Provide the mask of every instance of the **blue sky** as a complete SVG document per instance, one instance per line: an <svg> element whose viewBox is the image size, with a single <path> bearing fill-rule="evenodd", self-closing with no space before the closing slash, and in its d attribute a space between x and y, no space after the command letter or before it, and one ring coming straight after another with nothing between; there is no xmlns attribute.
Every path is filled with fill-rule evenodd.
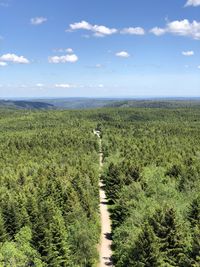
<svg viewBox="0 0 200 267"><path fill-rule="evenodd" d="M200 0L170 0L166 1L156 0L56 0L0 0L0 97L70 97L74 96L89 97L139 97L172 96L200 96Z"/></svg>

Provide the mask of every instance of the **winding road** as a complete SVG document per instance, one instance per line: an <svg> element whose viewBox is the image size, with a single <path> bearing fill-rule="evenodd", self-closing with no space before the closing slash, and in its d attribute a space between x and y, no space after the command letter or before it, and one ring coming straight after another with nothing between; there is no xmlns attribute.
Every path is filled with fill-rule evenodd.
<svg viewBox="0 0 200 267"><path fill-rule="evenodd" d="M101 235L99 247L99 252L100 260L98 266L98 267L113 266L114 266L112 262L112 252L111 247L112 243L111 234L111 224L110 215L108 209L108 201L105 193L104 186L104 185L101 179L99 182L100 203L101 226ZM102 142L100 132L94 130L94 134L99 138L99 157L100 173L103 166L103 161Z"/></svg>

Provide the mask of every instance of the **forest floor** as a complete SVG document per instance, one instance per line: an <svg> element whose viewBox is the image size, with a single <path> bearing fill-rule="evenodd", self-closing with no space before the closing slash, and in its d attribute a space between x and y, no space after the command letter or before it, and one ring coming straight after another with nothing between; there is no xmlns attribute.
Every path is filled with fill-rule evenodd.
<svg viewBox="0 0 200 267"><path fill-rule="evenodd" d="M101 225L101 236L100 240L99 249L100 260L98 266L98 267L113 266L114 266L112 262L112 252L111 247L112 243L111 234L111 224L110 215L108 209L108 201L105 193L103 181L102 183L101 179L99 183L100 199L100 205ZM100 149L99 156L99 160L100 170L102 169L103 165L103 161L102 144L101 140L100 135L94 132L98 137L99 139L99 145Z"/></svg>

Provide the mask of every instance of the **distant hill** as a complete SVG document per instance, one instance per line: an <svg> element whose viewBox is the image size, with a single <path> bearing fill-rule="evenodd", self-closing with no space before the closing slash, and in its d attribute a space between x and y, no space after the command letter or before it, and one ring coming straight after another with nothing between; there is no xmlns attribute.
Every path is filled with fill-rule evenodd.
<svg viewBox="0 0 200 267"><path fill-rule="evenodd" d="M182 108L195 107L199 108L200 106L200 99L177 99L173 100L169 99L158 99L156 100L121 100L110 103L109 103L105 106L114 108L116 107L125 108L129 107L148 108L164 108L168 109L173 108Z"/></svg>
<svg viewBox="0 0 200 267"><path fill-rule="evenodd" d="M60 98L58 99L37 99L37 101L41 101L47 103L49 103L56 107L58 109L74 109L72 110L79 109L86 109L101 108L113 103L117 101L115 99L97 98Z"/></svg>
<svg viewBox="0 0 200 267"><path fill-rule="evenodd" d="M85 109L92 109L108 107L109 108L125 108L129 107L140 108L162 108L166 109L175 108L184 108L193 107L200 108L200 99L196 98L186 99L187 98L167 99L163 98L159 99L123 99L101 98L61 98L57 99L40 99L18 100L0 100L0 107L4 107L18 109L32 109L36 110L37 109L41 110L45 109L57 109L61 110L68 109L72 110Z"/></svg>
<svg viewBox="0 0 200 267"><path fill-rule="evenodd" d="M90 109L94 108L113 107L113 108L118 107L123 108L127 107L150 108L171 108L200 107L200 99L198 98L194 98L188 99L184 98L170 99L160 98L162 99L132 99L100 98L65 98L61 99L46 99L38 100L36 101L41 101L54 105L55 108L60 109Z"/></svg>
<svg viewBox="0 0 200 267"><path fill-rule="evenodd" d="M9 100L0 100L0 108L2 107L18 109L40 109L38 110L45 109L53 109L55 108L53 104L44 102L36 102L32 101L16 100L15 101Z"/></svg>

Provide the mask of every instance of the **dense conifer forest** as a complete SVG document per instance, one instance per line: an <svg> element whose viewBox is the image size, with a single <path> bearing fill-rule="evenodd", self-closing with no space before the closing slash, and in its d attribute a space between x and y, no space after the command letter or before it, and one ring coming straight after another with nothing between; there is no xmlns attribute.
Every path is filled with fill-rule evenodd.
<svg viewBox="0 0 200 267"><path fill-rule="evenodd" d="M98 259L97 245L99 241L100 230L99 215L99 190L98 186L99 174L98 141L93 132L94 127L101 131L104 165L102 176L109 199L112 221L113 257L115 267L141 267L200 266L200 119L200 108L174 109L152 108L111 108L82 111L35 111L0 109L0 266L16 267L35 266L39 267L56 266L85 267L96 266Z"/></svg>
<svg viewBox="0 0 200 267"><path fill-rule="evenodd" d="M96 244L98 243L99 236L98 201L98 143L92 132L93 124L83 117L80 112L48 112L6 111L2 110L0 122L0 238L0 266L12 267L21 266L92 266L97 258Z"/></svg>
<svg viewBox="0 0 200 267"><path fill-rule="evenodd" d="M170 266L195 267L200 266L200 162L200 126L199 119L200 109L178 109L174 110L152 109L119 109L105 115L108 121L102 123L103 143L106 167L104 171L104 179L106 186L106 190L112 204L113 236L114 261L116 267L137 266Z"/></svg>

